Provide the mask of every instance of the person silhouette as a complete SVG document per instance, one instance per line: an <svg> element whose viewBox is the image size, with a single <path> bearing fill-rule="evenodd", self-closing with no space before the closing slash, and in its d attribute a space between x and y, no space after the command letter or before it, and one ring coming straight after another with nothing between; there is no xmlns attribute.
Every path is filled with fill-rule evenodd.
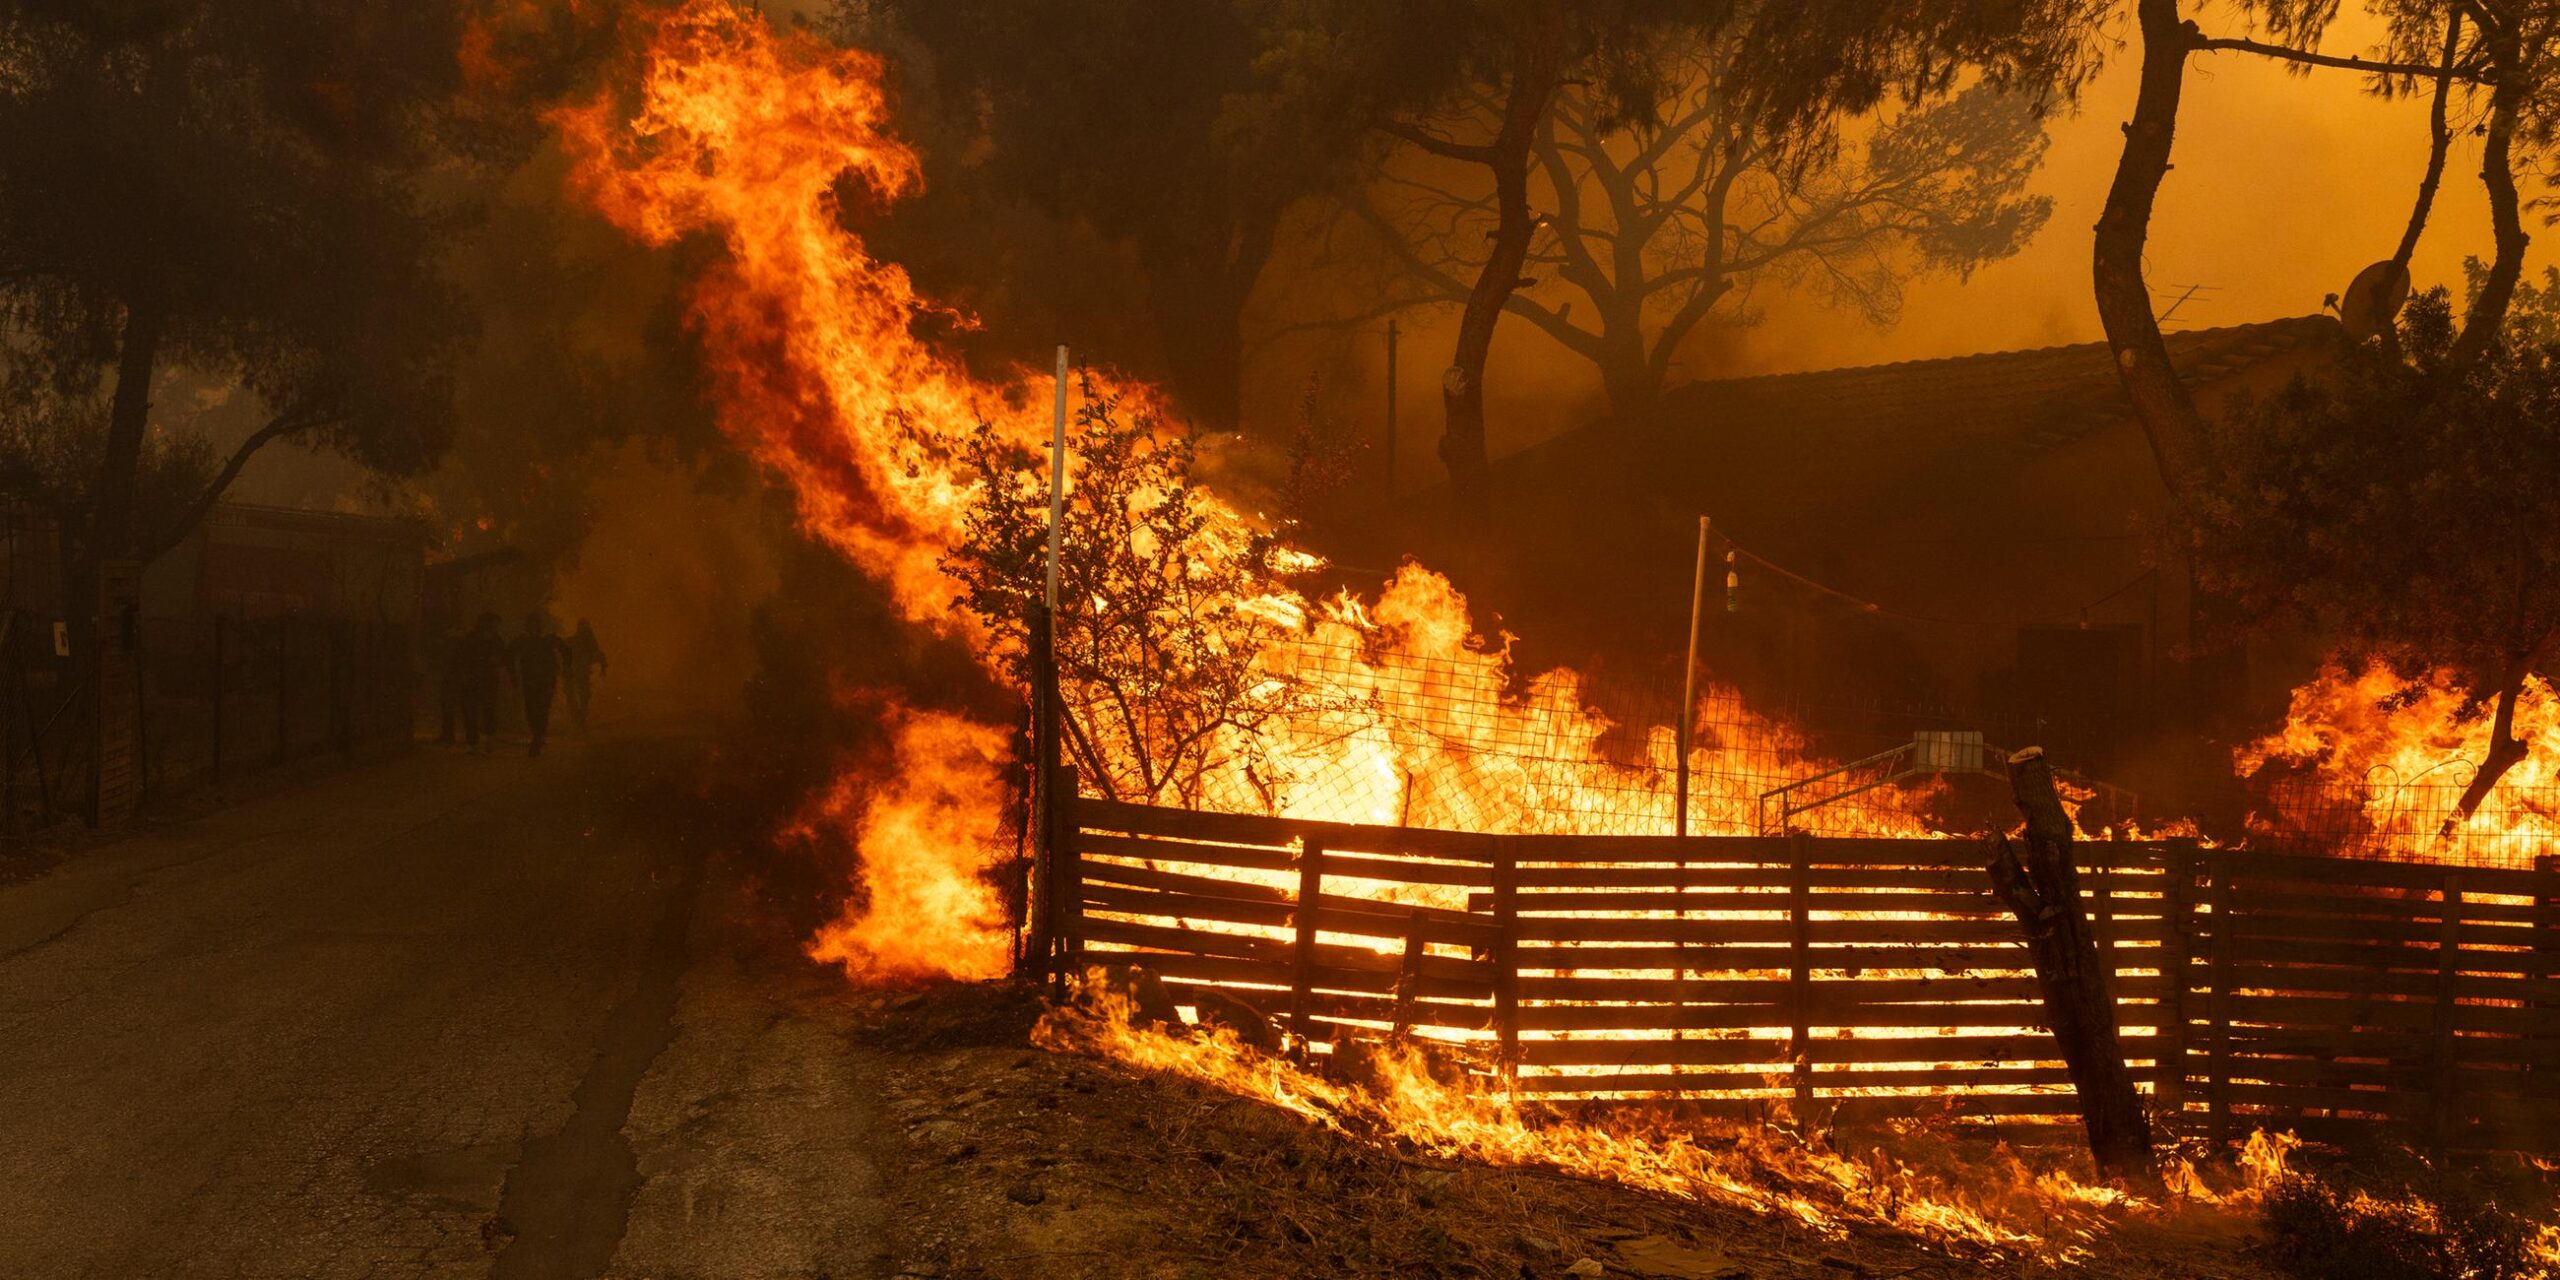
<svg viewBox="0 0 2560 1280"><path fill-rule="evenodd" d="M564 672L564 696L575 726L582 731L586 728L592 697L592 677L607 670L608 664L591 623L581 618L567 646L567 660Z"/></svg>
<svg viewBox="0 0 2560 1280"><path fill-rule="evenodd" d="M546 742L550 714L560 672L569 659L569 647L550 631L548 618L539 610L527 614L523 631L512 644L513 674L523 698L529 738L528 757L540 757Z"/></svg>

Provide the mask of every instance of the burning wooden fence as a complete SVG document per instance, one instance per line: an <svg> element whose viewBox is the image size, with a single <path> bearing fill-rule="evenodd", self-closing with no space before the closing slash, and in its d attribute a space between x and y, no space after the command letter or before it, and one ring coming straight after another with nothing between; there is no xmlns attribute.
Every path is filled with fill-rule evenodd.
<svg viewBox="0 0 2560 1280"><path fill-rule="evenodd" d="M2017 929L1995 898L1975 841L1852 838L1499 836L1168 810L1086 799L1065 806L1055 842L1059 945L1068 964L1136 962L1164 977L1180 1003L1187 988L1222 986L1313 1045L1410 1031L1457 1043L1520 1093L1562 1102L1674 1097L1708 1108L1768 1108L1783 1098L1799 1116L1853 1119L1936 1109L1983 1120L2056 1121L2077 1115ZM2081 845L2085 901L2112 969L2127 1054L2164 1118L2179 1128L2229 1135L2257 1125L2366 1132L2383 1123L2437 1148L2560 1149L2560 869L2482 870L2256 853L2170 842Z"/></svg>

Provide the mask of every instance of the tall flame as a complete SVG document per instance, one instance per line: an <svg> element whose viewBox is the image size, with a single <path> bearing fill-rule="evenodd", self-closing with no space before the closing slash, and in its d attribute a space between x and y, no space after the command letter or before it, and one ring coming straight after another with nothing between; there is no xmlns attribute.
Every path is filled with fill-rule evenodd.
<svg viewBox="0 0 2560 1280"><path fill-rule="evenodd" d="M553 113L579 194L623 231L652 245L709 236L724 250L691 288L691 320L717 384L722 428L794 489L804 526L885 582L909 619L961 630L939 562L961 535L975 488L956 460L963 442L983 424L1021 442L1045 438L1040 375L1023 369L1006 385L983 383L914 331L927 314L958 320L919 296L903 269L873 257L845 223L841 194L848 177L888 200L917 190L918 157L889 133L878 60L799 32L777 33L751 14L717 0L692 1L641 20L642 52L627 95L610 91ZM1408 566L1372 606L1346 598L1318 605L1293 595L1234 603L1293 624L1257 661L1272 678L1325 681L1329 711L1307 723L1270 726L1250 756L1277 766L1265 774L1234 768L1204 779L1193 799L1210 807L1481 830L1671 830L1673 733L1651 733L1652 768L1609 764L1596 747L1611 722L1584 705L1574 672L1541 674L1519 696L1506 649L1475 637L1464 598L1437 574ZM1696 830L1746 830L1756 819L1751 779L1768 771L1713 758L1802 759L1802 744L1781 726L1744 716L1743 738L1701 746ZM884 827L861 842L867 880L901 882L906 865L945 857ZM1195 555L1245 555L1255 539L1241 514L1202 494L1210 522ZM818 818L849 819L872 784L848 779L819 806ZM950 763L903 735L896 776L934 772ZM1334 784L1321 797L1274 789L1273 779L1322 775ZM1887 811L1878 830L1921 835L1918 818ZM831 933L828 952L848 958L867 932ZM910 923L962 935L976 924L949 919Z"/></svg>
<svg viewBox="0 0 2560 1280"><path fill-rule="evenodd" d="M1037 435L1037 414L1020 390L986 386L914 334L912 324L936 307L919 297L903 268L870 257L861 239L843 226L839 184L849 175L886 200L912 194L922 181L916 154L888 133L880 64L869 53L831 48L806 32L775 33L760 19L714 0L692 0L678 9L637 19L647 30L634 107L612 91L550 117L572 162L573 188L616 226L651 245L715 236L724 251L693 285L690 317L717 385L721 425L759 461L792 483L804 525L884 580L912 619L936 618L952 596L936 562L960 526L969 494L957 472L919 447L918 438L955 443L983 421Z"/></svg>
<svg viewBox="0 0 2560 1280"><path fill-rule="evenodd" d="M895 741L901 769L875 786L849 772L837 778L804 822L853 827L866 873L862 906L821 930L808 947L814 959L840 964L856 979L889 981L941 976L991 980L1007 972L1011 959L1003 907L984 873L982 853L1000 838L993 821L1003 812L1006 734L943 712L901 712Z"/></svg>
<svg viewBox="0 0 2560 1280"><path fill-rule="evenodd" d="M982 422L1018 442L1045 436L1039 375L983 382L915 331L921 318L967 323L920 296L899 266L873 258L846 222L847 179L890 201L918 189L918 157L890 133L878 61L798 32L781 33L727 0L690 0L639 19L637 62L624 88L552 113L579 194L623 231L654 246L707 238L721 250L693 284L689 304L728 435L794 489L804 526L882 582L909 620L950 629L994 656L949 606L955 590L939 568L978 494L956 458ZM1489 830L1671 830L1673 800L1662 783L1675 735L1657 727L1646 740L1656 768L1631 770L1603 759L1598 741L1610 728L1569 670L1516 680L1506 649L1475 636L1463 599L1441 576L1409 566L1372 603L1287 597L1233 602L1291 625L1256 660L1272 679L1324 679L1333 694L1320 723L1270 728L1256 758L1280 762L1268 777L1210 776L1192 798L1205 805L1353 821ZM1541 1127L1490 1094L1436 1084L1412 1063L1362 1098L1293 1066L1244 1054L1230 1039L1132 1032L1125 1016L1066 1013L1043 1028L1045 1038L1208 1080L1318 1116L1365 1110L1371 1124L1437 1151L1595 1172L1661 1191L1739 1200L1829 1229L1863 1218L2002 1250L2085 1229L2114 1194L2016 1173L2009 1195L1828 1156L1800 1161L1771 1147L1738 1154L1679 1135L1648 1139L1585 1126ZM865 979L999 975L1010 946L994 885L1007 733L947 713L897 711L890 767L846 773L813 802L805 822L851 833L862 861L857 906L810 942L811 953ZM1742 738L1699 747L1693 830L1749 830L1764 764L1718 760L1719 752L1785 761L1795 777L1821 769L1784 726L1742 715ZM2405 761L2413 724L2454 721L2438 706L2380 732L2311 733L2319 709L2297 703L2298 731L2260 745L2259 756L2316 754L2338 770ZM1254 541L1240 515L1210 500L1207 554L1236 554ZM1272 783L1315 772L1356 780L1317 800ZM1883 834L1926 834L1918 816L1886 807L1859 820ZM2538 691L2528 733L2560 737L2560 710ZM2304 691L2332 701L2371 675ZM1430 666L1435 689L1417 695L1412 663ZM2260 1146L2253 1166L2281 1167L2280 1151Z"/></svg>

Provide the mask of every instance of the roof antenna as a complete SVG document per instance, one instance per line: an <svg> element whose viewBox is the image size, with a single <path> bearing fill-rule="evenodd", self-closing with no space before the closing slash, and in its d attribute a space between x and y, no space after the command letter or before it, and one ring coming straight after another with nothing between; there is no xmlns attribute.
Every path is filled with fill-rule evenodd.
<svg viewBox="0 0 2560 1280"><path fill-rule="evenodd" d="M2205 285L2199 283L2184 286L2185 292L2163 312L2158 317L2155 323L2165 325L2184 304L2206 289Z"/></svg>

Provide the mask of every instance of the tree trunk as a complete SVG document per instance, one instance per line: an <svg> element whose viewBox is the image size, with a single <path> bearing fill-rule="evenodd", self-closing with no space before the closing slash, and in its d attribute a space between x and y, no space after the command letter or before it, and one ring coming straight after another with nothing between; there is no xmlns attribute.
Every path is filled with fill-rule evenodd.
<svg viewBox="0 0 2560 1280"><path fill-rule="evenodd" d="M2138 0L2137 17L2143 47L2138 95L2132 119L2125 127L2125 146L2094 235L2093 274L2097 307L2125 392L2146 435L2162 479L2173 500L2183 506L2201 468L2205 427L2200 413L2171 366L2142 271L2149 223L2160 184L2168 172L2186 60L2197 36L2178 16L2176 0Z"/></svg>
<svg viewBox="0 0 2560 1280"><path fill-rule="evenodd" d="M1484 414L1484 378L1495 327L1520 283L1536 222L1528 200L1528 172L1536 130L1558 85L1563 37L1560 11L1543 5L1519 34L1502 124L1484 159L1495 180L1498 220L1491 250L1466 301L1452 362L1443 379L1445 427L1438 451L1449 473L1453 499L1462 518L1480 526L1490 524L1492 510Z"/></svg>
<svg viewBox="0 0 2560 1280"><path fill-rule="evenodd" d="M1989 871L1996 891L2026 932L2047 1018L2076 1091L2091 1152L2100 1176L2149 1192L2159 1187L2149 1122L2122 1053L2108 971L2080 905L2071 820L2062 806L2041 748L2029 747L2008 760L2013 796L2026 824L2021 842L2012 842L2005 833L1993 833Z"/></svg>
<svg viewBox="0 0 2560 1280"><path fill-rule="evenodd" d="M2514 713L2523 682L2529 677L2529 670L2519 670L2500 691L2495 710L2488 752L2477 773L2459 798L2456 807L2440 829L2439 838L2448 837L2475 813L2504 774L2529 756L2530 746L2513 735Z"/></svg>
<svg viewBox="0 0 2560 1280"><path fill-rule="evenodd" d="M1236 430L1241 420L1242 349L1239 305L1231 303L1219 289L1175 284L1153 287L1153 306L1165 358L1167 379L1175 401L1195 427L1211 432Z"/></svg>
<svg viewBox="0 0 2560 1280"><path fill-rule="evenodd" d="M2448 16L2447 27L2440 63L2446 74L2437 80L2430 107L2430 144L2429 157L2404 234L2391 260L2407 269L2429 217L2446 164L2451 136L2448 112L2453 70L2457 62L2463 18L2458 8Z"/></svg>
<svg viewBox="0 0 2560 1280"><path fill-rule="evenodd" d="M1241 384L1243 373L1242 314L1273 249L1281 210L1254 208L1241 211L1215 244L1196 239L1186 243L1165 242L1143 247L1140 253L1174 398L1195 425L1213 431L1231 431L1241 426Z"/></svg>
<svg viewBox="0 0 2560 1280"><path fill-rule="evenodd" d="M1605 392L1614 421L1632 422L1652 408L1661 395L1663 379L1657 374L1641 327L1622 327L1617 316L1609 316L1603 332L1600 368Z"/></svg>
<svg viewBox="0 0 2560 1280"><path fill-rule="evenodd" d="M101 561L131 555L134 541L134 516L140 458L149 420L151 387L163 321L157 303L145 301L130 305L122 341L102 465L91 486L92 512L83 553L86 570L92 574Z"/></svg>
<svg viewBox="0 0 2560 1280"><path fill-rule="evenodd" d="M2520 219L2520 199L2513 173L2513 142L2527 89L2526 76L2503 49L2497 59L2501 76L2491 95L2491 108L2485 131L2482 176L2488 195L2494 231L2495 255L2449 354L2449 361L2457 367L2475 362L2496 338L2522 272L2529 238Z"/></svg>

